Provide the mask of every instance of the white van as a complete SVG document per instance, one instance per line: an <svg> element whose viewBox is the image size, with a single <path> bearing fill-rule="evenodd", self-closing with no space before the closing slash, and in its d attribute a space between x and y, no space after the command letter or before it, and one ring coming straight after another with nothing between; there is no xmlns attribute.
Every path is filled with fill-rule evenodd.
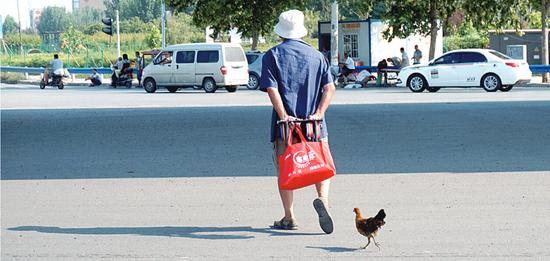
<svg viewBox="0 0 550 261"><path fill-rule="evenodd" d="M248 85L248 66L243 48L239 44L223 43L195 43L193 44L181 44L169 46L163 49L143 70L142 80L145 91L149 93L155 92L158 88L163 87L167 88L169 92L175 92L180 88L200 86L208 93L213 93L221 86L226 88L230 92L236 92L238 85Z"/></svg>

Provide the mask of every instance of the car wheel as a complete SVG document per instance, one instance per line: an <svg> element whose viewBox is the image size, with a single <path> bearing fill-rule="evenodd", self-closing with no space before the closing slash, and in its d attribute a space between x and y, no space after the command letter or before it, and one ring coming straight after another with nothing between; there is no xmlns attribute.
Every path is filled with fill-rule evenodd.
<svg viewBox="0 0 550 261"><path fill-rule="evenodd" d="M418 74L415 74L408 78L407 84L408 88L413 92L423 92L428 86L427 82L426 81L423 76Z"/></svg>
<svg viewBox="0 0 550 261"><path fill-rule="evenodd" d="M426 89L430 92L436 92L440 90L440 87L427 87Z"/></svg>
<svg viewBox="0 0 550 261"><path fill-rule="evenodd" d="M214 93L217 89L217 88L216 84L212 78L206 78L203 80L202 87L206 93Z"/></svg>
<svg viewBox="0 0 550 261"><path fill-rule="evenodd" d="M500 89L501 90L499 91L506 92L510 91L513 87L513 85L502 85Z"/></svg>
<svg viewBox="0 0 550 261"><path fill-rule="evenodd" d="M248 83L247 88L251 90L257 90L259 86L259 78L254 74L249 74L249 79Z"/></svg>
<svg viewBox="0 0 550 261"><path fill-rule="evenodd" d="M46 83L45 85L44 81L41 81L40 84L40 89L45 89Z"/></svg>
<svg viewBox="0 0 550 261"><path fill-rule="evenodd" d="M235 86L226 86L226 90L229 92L235 92L237 91L237 87Z"/></svg>
<svg viewBox="0 0 550 261"><path fill-rule="evenodd" d="M494 92L500 89L502 85L501 86L501 81L499 77L495 74L491 74L484 75L481 81L481 87L487 91L488 92Z"/></svg>
<svg viewBox="0 0 550 261"><path fill-rule="evenodd" d="M64 85L63 82L60 82L58 86L58 89L64 89Z"/></svg>
<svg viewBox="0 0 550 261"><path fill-rule="evenodd" d="M179 87L167 87L167 88L170 93L174 93L177 92L178 88Z"/></svg>
<svg viewBox="0 0 550 261"><path fill-rule="evenodd" d="M156 83L154 80L155 79L148 78L144 80L143 85L144 88L147 93L153 93L157 90Z"/></svg>

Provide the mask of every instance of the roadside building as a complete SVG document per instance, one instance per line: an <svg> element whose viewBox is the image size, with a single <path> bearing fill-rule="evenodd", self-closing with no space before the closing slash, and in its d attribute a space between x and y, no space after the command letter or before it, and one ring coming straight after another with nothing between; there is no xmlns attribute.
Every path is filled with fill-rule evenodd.
<svg viewBox="0 0 550 261"><path fill-rule="evenodd" d="M376 66L379 61L386 58L396 56L401 57L400 48L404 47L410 58L414 52L414 45L418 45L424 56L422 63L428 62L428 56L430 44L430 37L422 36L418 34L410 36L406 38L394 38L391 42L383 38L383 32L388 26L378 19L366 19L368 20L348 21L339 21L338 46L338 53L340 58L344 57L344 52L348 52L355 61L364 65L371 66ZM319 50L324 51L330 51L331 41L331 26L330 22L318 22L318 32ZM438 33L435 56L442 55L442 29Z"/></svg>

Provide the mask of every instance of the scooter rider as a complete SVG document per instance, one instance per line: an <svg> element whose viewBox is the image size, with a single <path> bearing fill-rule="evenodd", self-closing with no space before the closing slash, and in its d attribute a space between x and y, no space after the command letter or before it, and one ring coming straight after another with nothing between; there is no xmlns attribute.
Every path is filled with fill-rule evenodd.
<svg viewBox="0 0 550 261"><path fill-rule="evenodd" d="M63 71L63 63L59 58L58 54L54 54L54 59L49 62L46 66L49 69L45 70L44 78L46 83L48 83L50 73L54 76L63 76L64 72Z"/></svg>

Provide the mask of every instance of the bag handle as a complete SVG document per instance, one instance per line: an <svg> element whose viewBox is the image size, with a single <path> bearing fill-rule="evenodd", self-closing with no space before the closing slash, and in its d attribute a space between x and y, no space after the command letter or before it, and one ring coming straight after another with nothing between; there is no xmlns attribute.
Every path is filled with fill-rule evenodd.
<svg viewBox="0 0 550 261"><path fill-rule="evenodd" d="M293 137L294 136L293 133L295 132L297 133L300 140L304 145L307 141L304 136L301 129L301 124L297 123L299 124L295 124L293 128L288 128L291 129L289 135L287 142L287 146L291 146L292 145Z"/></svg>

